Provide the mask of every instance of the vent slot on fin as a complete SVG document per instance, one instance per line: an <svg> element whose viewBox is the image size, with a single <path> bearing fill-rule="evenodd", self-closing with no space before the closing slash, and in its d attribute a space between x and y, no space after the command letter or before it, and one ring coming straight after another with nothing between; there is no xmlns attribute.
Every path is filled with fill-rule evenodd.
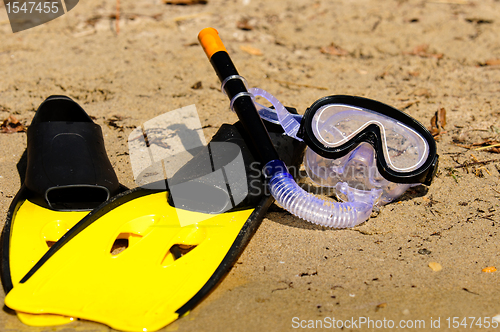
<svg viewBox="0 0 500 332"><path fill-rule="evenodd" d="M125 250L129 247L129 242L128 238L122 238L118 237L114 242L111 248L110 253L114 256L119 254Z"/></svg>
<svg viewBox="0 0 500 332"><path fill-rule="evenodd" d="M170 251L174 257L175 260L180 258L188 253L196 247L196 245L188 245L180 244L176 244L171 247Z"/></svg>
<svg viewBox="0 0 500 332"><path fill-rule="evenodd" d="M197 245L196 245L174 244L169 250L162 261L161 265L166 266L170 264L176 260L179 259L197 247Z"/></svg>
<svg viewBox="0 0 500 332"><path fill-rule="evenodd" d="M130 241L128 240L131 235L130 233L120 233L116 238L115 243L114 241L110 251L111 255L115 256L122 252L129 247L130 243Z"/></svg>
<svg viewBox="0 0 500 332"><path fill-rule="evenodd" d="M115 256L121 253L125 250L131 246L132 246L142 239L143 235L127 232L123 232L125 233L120 233L115 240L110 250L111 255Z"/></svg>

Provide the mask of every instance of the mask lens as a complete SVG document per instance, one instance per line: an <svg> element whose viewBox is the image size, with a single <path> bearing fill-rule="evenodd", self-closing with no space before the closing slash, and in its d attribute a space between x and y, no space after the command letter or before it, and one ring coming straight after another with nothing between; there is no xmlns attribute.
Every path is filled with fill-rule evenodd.
<svg viewBox="0 0 500 332"><path fill-rule="evenodd" d="M416 169L424 163L429 153L429 148L425 139L414 130L400 122L392 118L376 112L364 108L341 104L329 104L323 106L317 110L312 119L312 130L317 140L325 146L334 148L346 143L353 138L369 125L374 124L379 127L382 135L383 154L388 166L394 170L408 172Z"/></svg>

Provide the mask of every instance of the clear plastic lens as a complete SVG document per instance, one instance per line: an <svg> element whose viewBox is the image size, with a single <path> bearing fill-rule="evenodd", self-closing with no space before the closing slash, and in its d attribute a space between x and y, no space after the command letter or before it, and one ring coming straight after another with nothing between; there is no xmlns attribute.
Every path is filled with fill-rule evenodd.
<svg viewBox="0 0 500 332"><path fill-rule="evenodd" d="M389 167L397 171L404 171L408 172L416 169L422 165L428 156L429 150L428 144L423 137L409 127L394 119L376 112L363 108L340 104L330 104L319 108L313 117L312 122L312 129L315 136L319 141L327 147L337 147L347 142L369 125L374 124L379 126L382 136L384 151L384 156Z"/></svg>

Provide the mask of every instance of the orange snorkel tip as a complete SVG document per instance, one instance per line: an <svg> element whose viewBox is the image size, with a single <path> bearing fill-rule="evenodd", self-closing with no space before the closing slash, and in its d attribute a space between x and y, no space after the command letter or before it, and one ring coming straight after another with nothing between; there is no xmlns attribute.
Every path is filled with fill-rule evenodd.
<svg viewBox="0 0 500 332"><path fill-rule="evenodd" d="M220 51L223 51L227 53L227 51L219 36L218 31L213 28L209 27L200 31L199 36L198 34L198 39L206 54L209 59L211 59L212 55Z"/></svg>

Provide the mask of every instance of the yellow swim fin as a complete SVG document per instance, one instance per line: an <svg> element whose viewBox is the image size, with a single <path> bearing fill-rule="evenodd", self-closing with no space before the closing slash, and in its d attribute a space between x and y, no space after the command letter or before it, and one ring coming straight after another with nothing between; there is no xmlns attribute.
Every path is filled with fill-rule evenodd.
<svg viewBox="0 0 500 332"><path fill-rule="evenodd" d="M120 185L107 157L100 127L96 125L79 105L66 96L51 96L40 105L28 130L27 167L23 185L11 204L2 234L2 247L1 278L5 293L9 293L12 289L35 264L63 235L92 210L111 196L125 190ZM56 315L45 315L17 312L18 316L25 324L36 326L59 325L71 322L74 318Z"/></svg>
<svg viewBox="0 0 500 332"><path fill-rule="evenodd" d="M189 191L191 181L198 181L205 174L196 174L196 164L207 156L200 152L174 176L167 191L137 188L115 196L105 205L93 211L79 222L56 243L49 250L7 295L5 301L6 305L15 310L36 314L55 314L101 322L115 329L127 331L152 331L160 329L188 312L215 286L230 269L259 225L273 199L267 192L260 172L261 166L256 158L257 154L248 147L241 124L223 125L211 141L208 150L215 170L222 167L218 162L213 150L216 142L229 142L238 146L243 157L247 177L234 185L246 187L247 194L241 202L228 211L217 214L207 206L218 203L218 197L228 196L231 202L236 202L234 186L219 186L206 183L209 189L203 193L207 197L206 204L191 204L197 193ZM300 162L304 147L303 143L283 135L280 126L268 124L270 135L282 159L291 167ZM183 193L179 188L186 188L185 195L179 194L173 199L171 192ZM231 178L232 170L225 166L226 179ZM181 220L199 220L194 223L182 223Z"/></svg>

